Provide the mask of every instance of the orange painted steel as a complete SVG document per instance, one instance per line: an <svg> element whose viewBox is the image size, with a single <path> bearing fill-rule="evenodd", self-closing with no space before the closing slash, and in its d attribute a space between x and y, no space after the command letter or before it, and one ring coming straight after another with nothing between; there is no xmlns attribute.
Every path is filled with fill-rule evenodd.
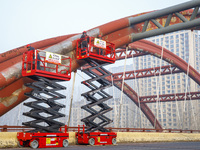
<svg viewBox="0 0 200 150"><path fill-rule="evenodd" d="M0 70L1 71L0 76L0 93L1 91L0 98L0 116L1 116L14 107L26 99L23 94L25 90L29 90L27 88L23 88L23 90L21 90L23 86L24 82L21 78L21 64L22 52L26 51L24 46L14 49L0 55L1 65ZM102 38L115 44L116 48L120 47L127 44L131 43L132 33L138 33L142 32L142 28L145 22L141 23L132 26L130 23L130 19L134 17L142 15L147 13L139 14L127 17L99 26L88 31L88 35L96 37L100 34L102 35ZM44 45L45 42L43 41L32 43L32 46L35 46L35 48L45 49L46 51L50 51L58 53L72 57L72 71L74 71L85 63L82 61L77 61L75 58L75 51L76 41L80 38L81 34L76 34L72 35L68 35L60 37L48 39ZM193 10L187 10L187 11L180 12L188 19L191 15ZM174 24L182 22L178 17L174 16L172 24ZM166 21L166 17L159 18L159 23L164 26ZM155 25L150 22L149 26L147 30L158 29ZM17 83L20 85L16 86L16 84Z"/></svg>
<svg viewBox="0 0 200 150"><path fill-rule="evenodd" d="M11 84L15 81L21 78L21 70L22 58L22 54L27 51L27 50L26 46L21 46L21 47L14 49L4 53L0 54L0 66L1 64L0 71L0 90L1 90L5 87ZM70 35L69 35L52 38L48 39L33 43L30 45L37 49L43 49L53 45L62 41L74 35L74 34ZM17 72L13 73L15 72L12 70L17 70ZM1 98L0 100L1 102Z"/></svg>
<svg viewBox="0 0 200 150"><path fill-rule="evenodd" d="M139 51L142 53L136 54L136 56L139 55L150 54L156 57L162 58L161 57L162 51L162 47L152 42L145 40L142 40L134 42L130 44L129 45L129 49L133 50L134 49L135 51ZM181 70L187 75L188 63L181 58L165 48L163 48L163 57L162 59L166 61L172 65L176 66L177 68ZM199 74L197 70L195 70L190 64L189 67L190 68L188 73L189 77L193 79L196 83L200 85L200 72ZM121 78L123 73L122 72L120 73L112 74L115 76L121 75ZM120 51L121 53L124 52L125 54L125 49L121 49ZM117 78L116 80L122 80L122 77L121 79ZM124 72L128 74L130 72ZM126 76L125 77L125 81L128 77L126 79ZM136 78L134 77L132 76L132 78ZM131 58L133 57L128 57ZM129 55L131 55L130 53Z"/></svg>
<svg viewBox="0 0 200 150"><path fill-rule="evenodd" d="M32 47L34 47L36 49L41 49L41 50L51 46L60 42L70 37L75 35L76 34L72 34L70 35L66 35L52 38L36 42L32 43L30 43ZM0 63L4 62L21 55L25 52L27 51L26 45L19 47L6 52L0 54Z"/></svg>
<svg viewBox="0 0 200 150"><path fill-rule="evenodd" d="M137 49L142 52L145 52L155 56L161 58L162 51L162 47L151 42L146 40L141 40L130 44L129 47L132 48ZM180 69L181 70L186 74L187 74L188 63L181 58L165 48L163 48L163 60L164 60ZM189 71L188 73L189 77L193 79L196 83L200 85L200 73L196 70L190 65L189 66Z"/></svg>
<svg viewBox="0 0 200 150"><path fill-rule="evenodd" d="M159 95L159 102L163 102L176 101L194 100L200 100L200 92L198 91L196 92L191 92L183 93L169 94L165 94ZM141 96L140 99L141 101L139 102L144 103L151 103L155 102L153 103L157 102L157 95L152 95L150 96Z"/></svg>
<svg viewBox="0 0 200 150"><path fill-rule="evenodd" d="M20 78L20 79L14 82L12 83L14 84L9 85L0 91L1 99L0 109L1 111L1 115L5 114L7 112L14 107L22 102L29 97L24 96L25 91L26 92L30 92L31 90L24 86L25 83L29 83L30 81L30 79L26 78Z"/></svg>
<svg viewBox="0 0 200 150"><path fill-rule="evenodd" d="M124 80L136 79L140 78L151 77L162 75L165 75L179 73L184 72L182 71L176 67L175 66L167 65L165 66L150 68L143 69L130 71L126 71L125 74ZM113 79L114 81L119 80L117 81L121 80L122 82L123 78L123 72L121 72L112 74L113 75Z"/></svg>

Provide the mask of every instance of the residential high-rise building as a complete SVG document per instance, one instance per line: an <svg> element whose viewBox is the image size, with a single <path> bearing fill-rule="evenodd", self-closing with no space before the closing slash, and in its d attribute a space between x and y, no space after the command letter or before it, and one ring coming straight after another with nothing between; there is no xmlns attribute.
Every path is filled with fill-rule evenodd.
<svg viewBox="0 0 200 150"><path fill-rule="evenodd" d="M199 129L198 125L200 122L199 114L198 114L200 107L200 103L197 99L196 101L171 102L160 103L154 104L147 104L153 112L164 128L173 128L194 129ZM200 57L199 36L197 31L183 30L185 31L180 31L163 35L152 37L148 39L158 45L162 46L175 54L181 58L188 63L199 72ZM174 94L179 93L192 92L200 90L199 86L191 79L189 78L187 74L181 73L178 74L174 74L157 77L151 77L138 80L139 88L139 96L147 95ZM141 57L136 58L136 69L149 68L153 68L162 65L162 66L170 64L160 59L150 55ZM144 119L143 123L145 127L151 126L148 121Z"/></svg>

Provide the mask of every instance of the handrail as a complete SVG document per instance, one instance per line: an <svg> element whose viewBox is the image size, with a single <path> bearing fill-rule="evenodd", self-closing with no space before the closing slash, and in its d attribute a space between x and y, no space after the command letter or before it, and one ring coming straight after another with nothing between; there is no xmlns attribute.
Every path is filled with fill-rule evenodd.
<svg viewBox="0 0 200 150"><path fill-rule="evenodd" d="M106 129L110 130L108 131L117 132L154 132L171 133L200 133L200 130L190 130L174 129L162 129L158 130L160 129L144 128L115 128L107 127ZM31 130L32 128L25 126L12 126L2 125L4 126L0 126L0 132L23 132ZM82 128L82 126L80 127L67 127L68 132L78 132L78 129L81 128ZM65 126L63 126L61 130L64 132L65 130Z"/></svg>
<svg viewBox="0 0 200 150"><path fill-rule="evenodd" d="M115 50L115 44L114 44L110 42L93 37L91 37L87 36L87 37L77 40L76 53L76 58L79 59L84 59L89 57L95 59L103 61L105 61L113 63L115 62L115 55L116 57ZM105 44L101 44L97 45L97 43L103 43ZM95 39L98 39L96 40L100 42L97 42L95 42ZM105 42L101 42L99 41L103 41Z"/></svg>
<svg viewBox="0 0 200 150"><path fill-rule="evenodd" d="M29 51L25 52L23 55L22 72L22 76L29 76L38 75L46 77L58 79L63 80L70 80L71 78L71 58L68 56L58 54L50 52L39 50L41 49L35 49L37 50Z"/></svg>

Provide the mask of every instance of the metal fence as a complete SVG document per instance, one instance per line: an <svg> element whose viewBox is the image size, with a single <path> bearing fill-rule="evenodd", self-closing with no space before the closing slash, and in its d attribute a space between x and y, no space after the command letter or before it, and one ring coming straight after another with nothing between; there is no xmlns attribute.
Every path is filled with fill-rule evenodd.
<svg viewBox="0 0 200 150"><path fill-rule="evenodd" d="M190 130L174 129L160 129L144 128L115 128L107 127L109 128L105 128L109 130L109 131L116 132L156 132L173 133L200 133L200 130ZM0 132L24 132L32 130L32 128L24 126L11 126L3 125L5 126L0 126ZM67 131L70 132L76 132L78 131L78 127L67 127ZM66 127L62 127L63 132L64 130L64 128ZM80 128L82 128L81 126Z"/></svg>

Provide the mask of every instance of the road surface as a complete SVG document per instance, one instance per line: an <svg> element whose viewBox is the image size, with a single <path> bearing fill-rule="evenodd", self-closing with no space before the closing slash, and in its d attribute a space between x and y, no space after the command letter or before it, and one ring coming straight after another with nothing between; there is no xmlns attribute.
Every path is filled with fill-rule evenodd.
<svg viewBox="0 0 200 150"><path fill-rule="evenodd" d="M200 150L200 142L177 142L173 143L170 142L166 143L125 143L123 144L121 143L117 145L113 146L112 145L106 146L98 146L80 145L70 145L66 148L48 148L48 150ZM24 150L29 149L31 150L31 148L7 148L7 150ZM44 150L46 149L42 149L40 150Z"/></svg>

